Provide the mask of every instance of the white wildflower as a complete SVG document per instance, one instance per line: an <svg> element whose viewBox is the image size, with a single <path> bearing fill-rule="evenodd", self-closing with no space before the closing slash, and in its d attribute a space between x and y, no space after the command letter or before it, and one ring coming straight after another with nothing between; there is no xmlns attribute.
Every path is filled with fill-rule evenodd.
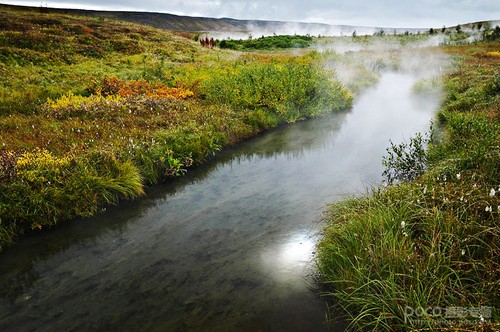
<svg viewBox="0 0 500 332"><path fill-rule="evenodd" d="M462 256L465 255L466 252L465 249L462 249L461 252Z"/></svg>
<svg viewBox="0 0 500 332"><path fill-rule="evenodd" d="M401 224L401 228L403 228L404 229L406 224L405 221L402 221Z"/></svg>
<svg viewBox="0 0 500 332"><path fill-rule="evenodd" d="M496 192L494 188L491 188L489 195L491 197L495 196Z"/></svg>
<svg viewBox="0 0 500 332"><path fill-rule="evenodd" d="M458 180L460 180L461 176L461 174L460 173L456 174L457 181Z"/></svg>
<svg viewBox="0 0 500 332"><path fill-rule="evenodd" d="M486 212L492 212L492 207L491 206L487 206L485 209Z"/></svg>

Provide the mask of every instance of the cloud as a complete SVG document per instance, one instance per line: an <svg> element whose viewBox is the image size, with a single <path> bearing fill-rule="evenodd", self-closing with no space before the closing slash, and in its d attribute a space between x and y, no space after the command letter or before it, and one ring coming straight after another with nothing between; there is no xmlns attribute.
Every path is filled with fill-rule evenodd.
<svg viewBox="0 0 500 332"><path fill-rule="evenodd" d="M2 1L2 3L37 6L46 4L50 7L57 7L93 9L122 10L165 12L180 15L214 17L227 17L239 19L250 19L271 20L369 26L412 28L410 27L436 27L447 26L484 20L500 20L500 2L496 0L423 0L419 1L395 0L368 1L362 0L311 0L307 1L297 0L255 0L251 1L237 0L171 0L167 1L159 0L145 0L138 2L134 0L56 0L47 1L17 0Z"/></svg>

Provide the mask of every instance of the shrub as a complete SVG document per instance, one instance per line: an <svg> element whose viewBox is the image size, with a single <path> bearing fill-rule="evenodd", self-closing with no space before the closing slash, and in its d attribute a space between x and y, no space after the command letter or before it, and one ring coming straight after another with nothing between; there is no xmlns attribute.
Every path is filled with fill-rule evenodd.
<svg viewBox="0 0 500 332"><path fill-rule="evenodd" d="M269 50L278 49L301 48L307 48L312 44L313 38L309 36L291 35L281 35L279 36L273 36L257 38L258 39L236 40L226 40L218 41L217 45L221 48L244 51L245 50Z"/></svg>
<svg viewBox="0 0 500 332"><path fill-rule="evenodd" d="M172 88L159 83L152 84L144 80L133 80L126 82L114 77L104 77L100 84L94 83L92 87L89 88L89 92L97 95L110 96L117 95L123 97L142 95L159 99L160 98L168 98L181 100L193 97L194 93L190 90L179 88Z"/></svg>
<svg viewBox="0 0 500 332"><path fill-rule="evenodd" d="M397 145L390 141L391 146L386 149L387 153L382 162L385 167L383 174L386 181L390 184L396 181L411 181L416 179L425 172L427 161L425 148L425 144L429 141L424 139L420 133L417 133L416 136L411 138L409 143L403 142Z"/></svg>

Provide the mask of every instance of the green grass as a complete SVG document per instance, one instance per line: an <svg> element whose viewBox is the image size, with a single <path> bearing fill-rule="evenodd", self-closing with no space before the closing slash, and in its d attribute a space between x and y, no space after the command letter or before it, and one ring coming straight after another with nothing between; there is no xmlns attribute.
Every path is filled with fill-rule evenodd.
<svg viewBox="0 0 500 332"><path fill-rule="evenodd" d="M324 114L333 110L339 110L348 108L353 100L349 91L336 81L329 80L328 75L322 66L311 66L311 62L320 62L321 57L314 52L306 56L299 58L276 58L265 64L259 62L246 60L237 62L233 66L224 68L216 75L210 75L201 91L207 101L211 104L229 104L234 108L240 110L260 108L272 112L280 120L291 122Z"/></svg>
<svg viewBox="0 0 500 332"><path fill-rule="evenodd" d="M280 124L317 116L351 106L352 96L335 78L334 73L321 71L323 58L317 54L288 55L276 53L253 53L249 55L227 50L209 50L190 39L183 38L166 31L116 21L58 14L51 14L10 8L0 13L0 170L0 250L11 244L26 231L45 230L68 219L93 215L109 204L144 195L147 187L169 178L183 175L192 164L200 164L226 146L234 144Z"/></svg>
<svg viewBox="0 0 500 332"><path fill-rule="evenodd" d="M495 57L485 57L486 51L499 45L491 44L474 44L475 52L469 54L470 47L447 47L449 53L459 55L462 61L455 71L444 78L445 96L442 107L437 116L438 127L442 132L439 140L432 140L425 153L426 171L415 179L375 190L367 196L351 198L329 206L325 219L325 228L318 249L318 266L325 288L325 294L349 320L351 329L388 330L442 330L481 331L499 328L499 318L500 228L500 142L498 74L499 62ZM446 318L444 309L453 307L491 309L491 317L484 317L486 325L481 325L477 315L459 319ZM442 316L428 318L424 321L416 321L414 316L404 318L407 308L443 308ZM404 173L406 165L399 171ZM390 164L396 168L402 165Z"/></svg>

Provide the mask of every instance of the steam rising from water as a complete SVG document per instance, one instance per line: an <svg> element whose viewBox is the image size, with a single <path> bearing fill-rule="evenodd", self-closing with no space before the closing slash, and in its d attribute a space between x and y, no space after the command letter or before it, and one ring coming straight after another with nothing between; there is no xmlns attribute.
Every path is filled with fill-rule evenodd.
<svg viewBox="0 0 500 332"><path fill-rule="evenodd" d="M333 70L339 80L356 94L375 84L382 72L393 71L412 75L418 88L413 90L420 93L420 97L429 98L436 98L440 96L440 78L446 71L450 63L448 56L435 47L442 42L442 36L433 36L418 42L412 42L403 45L397 38L383 38L375 37L367 39L346 37L342 38L327 38L322 42L317 44L317 50L324 54L326 69ZM388 96L389 101L392 96Z"/></svg>
<svg viewBox="0 0 500 332"><path fill-rule="evenodd" d="M383 31L385 35L421 34L428 36L428 38L410 46L413 47L430 47L444 44L451 43L450 34L455 32L456 27L450 27L446 28L446 33L441 33L441 28L434 27L435 35L428 35L430 28L391 28L324 24L314 23L269 22L265 21L256 21L247 25L245 30L239 31L213 31L205 33L210 37L221 40L228 39L243 39L264 37L276 35L306 35L322 37L349 37L355 34L358 36L370 36L378 34ZM483 22L480 29L477 24L466 24L461 27L462 32L470 37L459 41L461 43L470 43L482 40L485 29L494 29L496 25L500 25L500 21ZM337 52L356 51L366 49L358 44L339 40L334 43ZM400 46L398 42L390 43L386 41L382 43L377 43L371 42L371 47L377 49Z"/></svg>
<svg viewBox="0 0 500 332"><path fill-rule="evenodd" d="M228 31L210 32L209 36L219 39L246 39L250 36L257 38L257 37L279 35L300 35L323 36L351 36L355 31L357 35L372 35L383 30L389 33L393 33L402 34L406 32L413 33L422 33L429 29L415 28L389 28L375 27L321 24L311 23L269 22L257 22L248 24L245 31Z"/></svg>

